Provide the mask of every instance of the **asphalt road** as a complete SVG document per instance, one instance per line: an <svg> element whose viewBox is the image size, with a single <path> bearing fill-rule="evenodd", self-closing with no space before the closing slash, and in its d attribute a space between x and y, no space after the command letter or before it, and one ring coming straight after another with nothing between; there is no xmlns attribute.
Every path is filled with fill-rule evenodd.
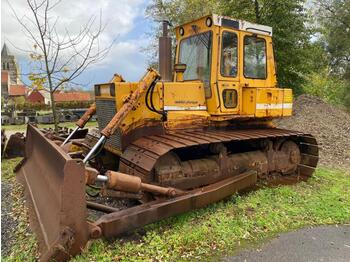
<svg viewBox="0 0 350 262"><path fill-rule="evenodd" d="M228 262L236 262L240 261L251 262L260 262L264 261L273 262L282 262L286 261L291 262L295 261L300 262L349 262L350 260L350 225L337 226L334 225L330 226L323 226L303 229L293 232L285 233L281 234L276 238L264 244L260 247L249 250L244 250L233 256L224 257L223 261Z"/></svg>

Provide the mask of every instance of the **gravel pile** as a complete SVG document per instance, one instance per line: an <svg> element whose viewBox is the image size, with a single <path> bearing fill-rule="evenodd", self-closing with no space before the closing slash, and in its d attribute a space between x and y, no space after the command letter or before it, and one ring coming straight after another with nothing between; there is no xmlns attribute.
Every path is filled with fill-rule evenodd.
<svg viewBox="0 0 350 262"><path fill-rule="evenodd" d="M316 137L317 140L320 147L320 160L319 164L327 166L349 170L350 168L350 113L339 108L328 104L319 98L311 95L301 95L294 101L293 110L293 116L274 121L276 125L281 128L296 130L311 134Z"/></svg>

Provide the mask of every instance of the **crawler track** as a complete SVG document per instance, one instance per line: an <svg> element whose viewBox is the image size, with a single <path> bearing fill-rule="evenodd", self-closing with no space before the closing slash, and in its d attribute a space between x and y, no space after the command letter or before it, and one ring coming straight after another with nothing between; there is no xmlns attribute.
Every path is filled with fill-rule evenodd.
<svg viewBox="0 0 350 262"><path fill-rule="evenodd" d="M120 167L120 171L130 174L136 175L144 178L151 177L155 165L159 158L171 151L175 151L179 149L183 149L196 147L218 143L223 143L225 144L237 142L257 143L264 139L290 139L294 141L298 144L301 154L301 160L296 173L297 179L305 180L313 174L318 161L318 146L315 138L311 135L296 131L273 128L267 128L263 129L226 130L206 130L184 131L179 131L175 133L168 133L164 135L160 135L146 136L139 139L132 143L125 151L121 157Z"/></svg>

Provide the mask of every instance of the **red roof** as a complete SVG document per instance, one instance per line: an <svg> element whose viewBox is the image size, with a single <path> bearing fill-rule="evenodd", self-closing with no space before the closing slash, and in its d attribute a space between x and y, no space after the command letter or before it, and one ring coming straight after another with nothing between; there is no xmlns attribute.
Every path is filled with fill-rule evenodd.
<svg viewBox="0 0 350 262"><path fill-rule="evenodd" d="M36 90L34 90L27 96L26 100L29 102L34 103L43 103L45 102L45 98L44 98L43 94Z"/></svg>
<svg viewBox="0 0 350 262"><path fill-rule="evenodd" d="M89 101L91 100L91 96L89 93L83 92L63 92L61 93L54 93L54 98L56 102L63 102L80 101Z"/></svg>
<svg viewBox="0 0 350 262"><path fill-rule="evenodd" d="M1 71L1 83L8 83L9 79L9 76L8 71Z"/></svg>
<svg viewBox="0 0 350 262"><path fill-rule="evenodd" d="M9 96L25 96L26 94L26 90L27 90L25 86L23 85L19 85L13 84L15 85L10 85L9 94Z"/></svg>

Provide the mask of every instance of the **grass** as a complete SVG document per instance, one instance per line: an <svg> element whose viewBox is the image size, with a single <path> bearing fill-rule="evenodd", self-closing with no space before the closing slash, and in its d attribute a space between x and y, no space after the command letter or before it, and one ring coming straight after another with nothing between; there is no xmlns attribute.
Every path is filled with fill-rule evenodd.
<svg viewBox="0 0 350 262"><path fill-rule="evenodd" d="M304 182L291 186L283 186L272 188L263 188L245 195L235 195L224 201L210 205L206 208L169 218L147 226L143 229L133 233L133 238L138 240L118 239L113 242L108 242L101 240L93 241L87 250L83 254L72 259L72 261L110 261L114 260L127 261L166 261L207 260L234 253L244 246L263 242L281 232L289 231L304 227L325 224L342 224L350 222L350 174L343 171L332 170L325 168L318 168L316 174L308 182ZM20 261L23 257L27 260L34 260L37 254L34 238L23 229L27 223L22 222L15 231L18 241L14 247L12 254L4 259L8 261ZM13 181L13 175L10 170L17 160L4 161L2 166L3 180ZM18 209L17 214L23 218L22 205L17 197L13 208Z"/></svg>
<svg viewBox="0 0 350 262"><path fill-rule="evenodd" d="M27 125L25 124L21 125L3 125L0 127L6 131L22 131L22 132L26 131ZM63 122L65 123L60 123L59 126L64 127L70 128L74 128L76 127L75 122ZM38 127L41 128L54 128L54 125L52 124L38 124ZM87 128L91 127L95 127L97 126L97 122L89 122L84 126Z"/></svg>

